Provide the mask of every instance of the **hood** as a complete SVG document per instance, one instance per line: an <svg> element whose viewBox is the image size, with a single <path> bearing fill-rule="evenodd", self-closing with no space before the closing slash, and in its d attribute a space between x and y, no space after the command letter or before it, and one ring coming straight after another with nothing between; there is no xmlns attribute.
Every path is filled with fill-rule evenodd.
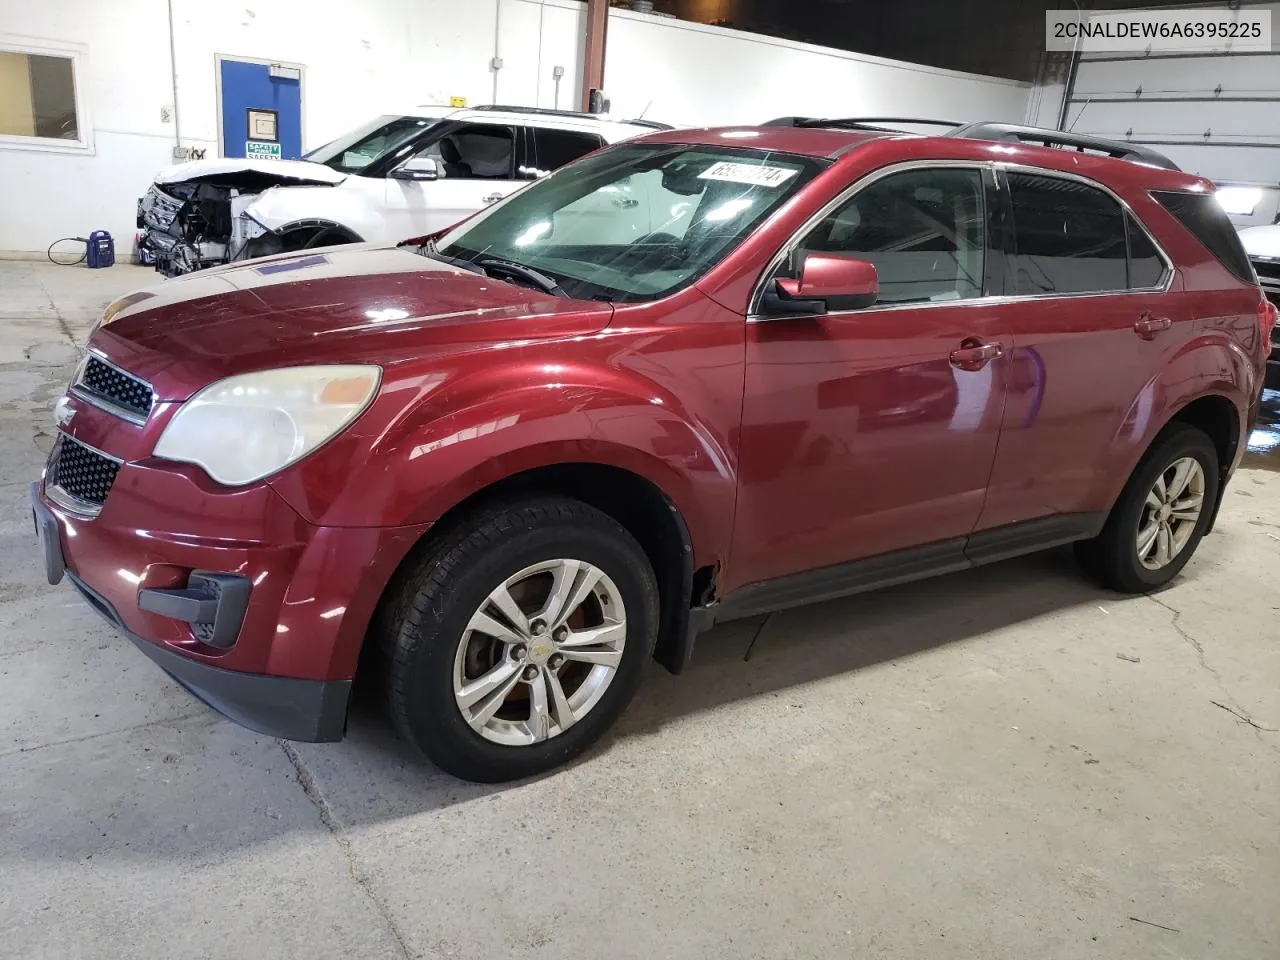
<svg viewBox="0 0 1280 960"><path fill-rule="evenodd" d="M122 367L149 380L161 399L180 400L215 379L254 370L301 364L366 362L387 365L524 341L585 335L601 331L613 317L610 304L561 298L466 271L420 255L412 249L361 244L278 256L191 274L124 297L110 305L90 343Z"/></svg>
<svg viewBox="0 0 1280 960"><path fill-rule="evenodd" d="M1239 235L1248 256L1255 257L1280 258L1280 224L1250 227L1239 231Z"/></svg>
<svg viewBox="0 0 1280 960"><path fill-rule="evenodd" d="M272 160L225 158L190 161L169 167L159 172L154 179L159 184L182 182L229 174L249 173L274 177L283 182L322 184L333 185L341 182L348 176L322 164L299 160Z"/></svg>

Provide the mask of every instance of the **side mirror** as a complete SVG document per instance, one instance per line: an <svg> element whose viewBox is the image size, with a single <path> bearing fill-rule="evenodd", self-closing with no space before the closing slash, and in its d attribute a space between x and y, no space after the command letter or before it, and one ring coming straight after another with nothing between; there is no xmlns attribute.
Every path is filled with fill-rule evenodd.
<svg viewBox="0 0 1280 960"><path fill-rule="evenodd" d="M433 181L439 179L439 168L434 158L424 157L412 157L399 167L391 171L390 176L395 179L413 181Z"/></svg>
<svg viewBox="0 0 1280 960"><path fill-rule="evenodd" d="M769 313L786 314L821 314L829 312L862 309L875 303L879 295L877 272L874 264L845 255L817 252L805 254L797 279L781 278L775 281L773 291L766 292L764 302Z"/></svg>

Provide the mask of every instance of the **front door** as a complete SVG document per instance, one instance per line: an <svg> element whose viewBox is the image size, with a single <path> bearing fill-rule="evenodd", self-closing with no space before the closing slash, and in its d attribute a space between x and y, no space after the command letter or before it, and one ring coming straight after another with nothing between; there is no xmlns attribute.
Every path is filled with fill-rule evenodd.
<svg viewBox="0 0 1280 960"><path fill-rule="evenodd" d="M858 191L802 239L783 271L793 270L807 251L839 252L872 262L879 273L880 300L865 310L805 317L759 317L748 323L739 500L727 589L913 546L968 536L981 514L996 450L1004 402L1007 364L1003 356L975 364L954 351L977 344L1004 347L1009 335L990 295L996 282L988 221L994 183L981 167L909 167L880 177Z"/></svg>
<svg viewBox="0 0 1280 960"><path fill-rule="evenodd" d="M527 183L531 177L519 178L516 169L523 159L523 129L506 125L468 123L455 126L420 150L415 156L434 159L439 173L437 180L402 180L390 177L385 180L385 206L388 235L384 239L394 242L448 228L488 205L496 202Z"/></svg>
<svg viewBox="0 0 1280 960"><path fill-rule="evenodd" d="M301 109L301 68L222 57L218 61L218 74L221 108L221 156L229 158L298 159L302 152Z"/></svg>

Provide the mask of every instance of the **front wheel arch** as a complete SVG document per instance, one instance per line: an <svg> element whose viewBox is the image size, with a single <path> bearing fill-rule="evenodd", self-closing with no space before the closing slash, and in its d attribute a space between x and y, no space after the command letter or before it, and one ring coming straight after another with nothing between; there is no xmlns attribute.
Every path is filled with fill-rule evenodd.
<svg viewBox="0 0 1280 960"><path fill-rule="evenodd" d="M247 258L255 258L323 246L365 242L361 236L346 226L332 221L322 220L307 220L289 224L275 231L249 241L247 245Z"/></svg>
<svg viewBox="0 0 1280 960"><path fill-rule="evenodd" d="M672 673L681 673L692 655L693 635L690 629L691 607L701 599L694 596L694 580L711 581L714 569L695 571L694 550L685 516L664 490L644 476L620 467L586 461L535 468L513 474L478 489L447 509L406 556L384 590L380 608L393 596L404 571L413 569L417 557L432 549L434 544L494 503L538 496L563 496L586 504L614 519L637 540L650 562L658 582L660 604L659 629L655 659Z"/></svg>

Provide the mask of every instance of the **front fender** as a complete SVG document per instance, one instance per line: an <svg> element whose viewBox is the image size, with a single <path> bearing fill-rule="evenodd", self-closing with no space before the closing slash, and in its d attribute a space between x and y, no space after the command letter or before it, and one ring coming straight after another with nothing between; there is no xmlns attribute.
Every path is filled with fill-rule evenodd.
<svg viewBox="0 0 1280 960"><path fill-rule="evenodd" d="M724 440L681 405L676 397L631 372L594 366L575 368L531 360L518 365L489 366L470 378L424 390L383 430L365 455L348 451L340 464L323 455L303 462L299 470L272 484L312 522L335 526L406 526L433 522L472 494L518 474L548 466L580 463L616 467L645 478L663 493L684 516L699 565L723 557L730 541L736 477ZM316 495L340 475L344 478L327 499Z"/></svg>
<svg viewBox="0 0 1280 960"><path fill-rule="evenodd" d="M243 212L272 233L284 234L297 226L323 224L341 226L363 239L371 236L379 214L370 207L365 197L357 192L334 187L279 186L263 191Z"/></svg>

